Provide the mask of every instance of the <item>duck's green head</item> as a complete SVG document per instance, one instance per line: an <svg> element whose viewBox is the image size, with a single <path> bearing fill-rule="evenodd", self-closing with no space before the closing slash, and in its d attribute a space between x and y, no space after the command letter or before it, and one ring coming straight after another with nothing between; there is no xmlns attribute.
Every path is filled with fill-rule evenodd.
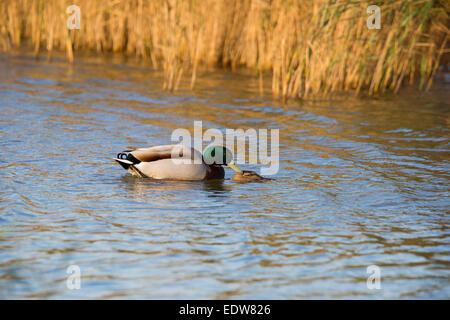
<svg viewBox="0 0 450 320"><path fill-rule="evenodd" d="M209 165L224 165L228 166L237 172L242 174L242 171L234 164L232 152L228 148L221 146L212 146L205 150L203 157L204 162Z"/></svg>

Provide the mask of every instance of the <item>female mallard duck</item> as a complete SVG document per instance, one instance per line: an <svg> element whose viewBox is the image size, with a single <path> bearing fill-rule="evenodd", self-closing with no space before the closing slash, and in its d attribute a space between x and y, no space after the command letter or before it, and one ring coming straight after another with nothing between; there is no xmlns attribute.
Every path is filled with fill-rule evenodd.
<svg viewBox="0 0 450 320"><path fill-rule="evenodd" d="M244 170L245 171L237 172L232 178L232 180L240 182L251 182L256 181L267 180L267 178L265 178L259 175L255 172L254 171L250 171Z"/></svg>
<svg viewBox="0 0 450 320"><path fill-rule="evenodd" d="M140 177L149 177L155 179L178 180L198 180L223 179L225 175L222 165L227 165L241 175L242 171L237 167L232 160L232 152L223 146L216 146L206 149L203 156L198 150L181 145L165 145L147 148L141 148L134 150L127 150L118 154L114 160L119 163L122 167L133 175Z"/></svg>

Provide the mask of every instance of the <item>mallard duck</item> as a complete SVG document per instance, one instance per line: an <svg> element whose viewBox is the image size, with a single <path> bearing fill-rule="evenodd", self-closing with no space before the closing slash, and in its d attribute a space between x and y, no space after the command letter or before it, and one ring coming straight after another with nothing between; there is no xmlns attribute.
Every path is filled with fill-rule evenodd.
<svg viewBox="0 0 450 320"><path fill-rule="evenodd" d="M198 150L181 145L163 145L146 148L141 148L134 150L127 150L120 152L114 160L120 164L123 168L135 176L142 177L149 177L154 179L177 180L198 180L223 179L225 175L223 165L229 166L238 173L243 173L234 163L231 151L224 147L220 146L214 146L206 149L203 156Z"/></svg>
<svg viewBox="0 0 450 320"><path fill-rule="evenodd" d="M254 171L250 171L244 170L245 171L237 172L232 178L232 180L240 182L248 182L265 180L268 179L259 175L255 172Z"/></svg>

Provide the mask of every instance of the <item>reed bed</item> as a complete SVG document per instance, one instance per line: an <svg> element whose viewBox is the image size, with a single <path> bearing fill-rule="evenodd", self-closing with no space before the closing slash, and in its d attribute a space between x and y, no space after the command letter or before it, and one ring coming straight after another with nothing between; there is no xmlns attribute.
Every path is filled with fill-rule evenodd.
<svg viewBox="0 0 450 320"><path fill-rule="evenodd" d="M6 0L1 0L0 5L0 50L7 51L21 47L26 42L32 43L35 56L45 54L51 60L53 50L65 50L71 63L76 51L117 52L149 60L154 68L164 70L164 89L177 90L183 77L190 77L190 87L194 88L199 66L227 67L234 69L243 67L250 68L260 80L262 90L263 73L272 73L272 95L285 99L289 97L307 98L341 91L364 92L373 95L389 90L397 92L403 83L419 83L420 88L430 88L435 70L448 58L449 18L450 4L447 0L437 1L411 0L407 1L253 0ZM81 30L68 30L66 8L74 3L81 8ZM381 8L381 29L368 29L366 23L368 16L367 7L374 4Z"/></svg>

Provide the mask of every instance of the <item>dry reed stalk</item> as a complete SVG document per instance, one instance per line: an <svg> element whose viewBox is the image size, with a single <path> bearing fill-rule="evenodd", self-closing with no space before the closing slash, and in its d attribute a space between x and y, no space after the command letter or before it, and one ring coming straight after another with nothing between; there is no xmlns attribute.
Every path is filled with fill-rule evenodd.
<svg viewBox="0 0 450 320"><path fill-rule="evenodd" d="M0 49L6 51L20 47L25 39L30 39L37 57L45 46L49 61L54 50L66 50L68 61L73 61L74 51L118 52L150 60L154 68L162 68L164 72L164 88L176 91L186 70L191 70L190 87L195 87L199 65L230 67L234 70L240 67L254 68L262 94L264 72L272 72L272 95L285 99L289 97L307 98L341 91L366 92L373 95L390 90L397 92L406 81L413 85L418 78L420 87L430 88L434 74L442 62L448 60L449 15L450 2L442 0L433 1L413 0L374 1L381 8L381 29L369 30L366 26L368 3L345 0L163 0L80 0L76 3L81 9L81 30L67 31L65 8L72 3L66 0L2 0L0 4L0 14L6 18L0 21Z"/></svg>

